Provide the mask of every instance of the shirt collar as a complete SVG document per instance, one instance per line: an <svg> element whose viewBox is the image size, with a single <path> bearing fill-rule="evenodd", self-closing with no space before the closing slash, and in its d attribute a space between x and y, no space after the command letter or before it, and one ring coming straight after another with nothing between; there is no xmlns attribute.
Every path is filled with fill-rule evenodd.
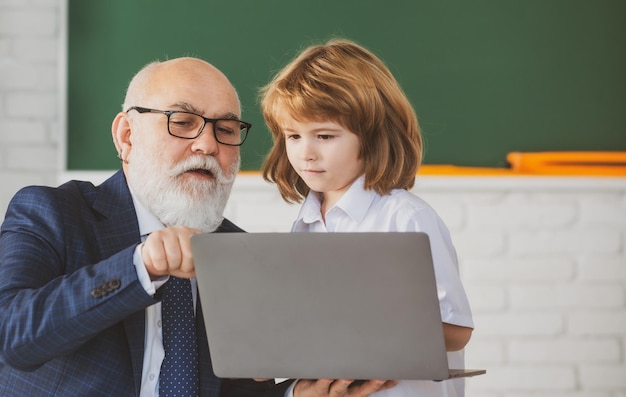
<svg viewBox="0 0 626 397"><path fill-rule="evenodd" d="M141 236L145 236L155 231L163 229L165 227L160 220L143 205L136 197L130 188L131 193L131 197L132 197L135 210L137 217L140 234Z"/></svg>
<svg viewBox="0 0 626 397"><path fill-rule="evenodd" d="M356 180L334 206L339 208L342 210L356 222L359 223L364 219L368 209L375 198L377 194L374 190L365 190L364 188L365 176L363 175Z"/></svg>
<svg viewBox="0 0 626 397"><path fill-rule="evenodd" d="M329 215L334 209L340 209L357 223L361 222L365 216L369 207L378 194L373 190L364 190L364 183L365 177L363 175L357 178L335 205L328 211ZM321 200L319 192L310 191L305 200L295 223L303 222L309 224L318 221L323 221L321 213Z"/></svg>

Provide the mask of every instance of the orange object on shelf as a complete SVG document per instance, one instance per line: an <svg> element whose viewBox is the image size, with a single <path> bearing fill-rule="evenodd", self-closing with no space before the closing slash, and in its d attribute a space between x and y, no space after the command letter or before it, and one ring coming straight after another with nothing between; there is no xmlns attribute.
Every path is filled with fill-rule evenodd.
<svg viewBox="0 0 626 397"><path fill-rule="evenodd" d="M595 176L626 176L626 152L618 151L576 151L574 152L512 152L507 155L507 160L511 166L511 170L517 173L539 175L572 175Z"/></svg>
<svg viewBox="0 0 626 397"><path fill-rule="evenodd" d="M591 151L587 152L582 151L578 152L511 152L506 156L511 168L491 167L480 167L430 164L423 164L418 171L418 175L437 176L478 176L511 177L534 176L582 176L615 177L626 177L626 152L622 151L607 152ZM260 175L260 171L239 171L243 174Z"/></svg>

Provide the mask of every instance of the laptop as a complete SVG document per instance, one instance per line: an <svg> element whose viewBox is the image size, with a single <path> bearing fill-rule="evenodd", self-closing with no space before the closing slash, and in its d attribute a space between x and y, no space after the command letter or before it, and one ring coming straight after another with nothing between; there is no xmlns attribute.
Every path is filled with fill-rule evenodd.
<svg viewBox="0 0 626 397"><path fill-rule="evenodd" d="M439 380L484 374L486 370L449 369L446 354L429 239L425 232L401 233L214 233L194 235L191 240L199 291L214 373L224 378L262 378Z"/></svg>

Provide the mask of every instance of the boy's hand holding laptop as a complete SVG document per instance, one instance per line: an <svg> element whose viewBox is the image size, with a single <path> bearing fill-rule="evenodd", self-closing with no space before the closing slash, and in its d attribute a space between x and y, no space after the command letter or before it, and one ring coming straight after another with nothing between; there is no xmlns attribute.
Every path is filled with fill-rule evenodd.
<svg viewBox="0 0 626 397"><path fill-rule="evenodd" d="M389 389L396 385L397 381L374 380L366 381L339 380L325 379L320 379L318 380L299 380L295 387L294 393L301 397L326 395L335 397L348 396L368 396L378 391Z"/></svg>

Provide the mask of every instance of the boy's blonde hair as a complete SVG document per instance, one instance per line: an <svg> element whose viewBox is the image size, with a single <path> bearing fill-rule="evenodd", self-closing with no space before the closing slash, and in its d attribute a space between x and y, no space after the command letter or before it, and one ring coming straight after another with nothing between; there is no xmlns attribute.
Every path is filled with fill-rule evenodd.
<svg viewBox="0 0 626 397"><path fill-rule="evenodd" d="M281 125L282 117L287 116L298 121L329 121L337 123L357 135L360 142L360 157L364 162L365 189L372 189L381 194L387 194L394 188L408 189L412 187L422 159L422 137L415 112L401 87L384 63L371 52L355 43L347 40L331 40L325 44L308 47L274 77L270 83L261 89L261 106L265 121L272 134L274 144L261 167L264 180L276 183L282 198L288 202L300 202L309 193L309 188L289 163L286 153L285 141Z"/></svg>

